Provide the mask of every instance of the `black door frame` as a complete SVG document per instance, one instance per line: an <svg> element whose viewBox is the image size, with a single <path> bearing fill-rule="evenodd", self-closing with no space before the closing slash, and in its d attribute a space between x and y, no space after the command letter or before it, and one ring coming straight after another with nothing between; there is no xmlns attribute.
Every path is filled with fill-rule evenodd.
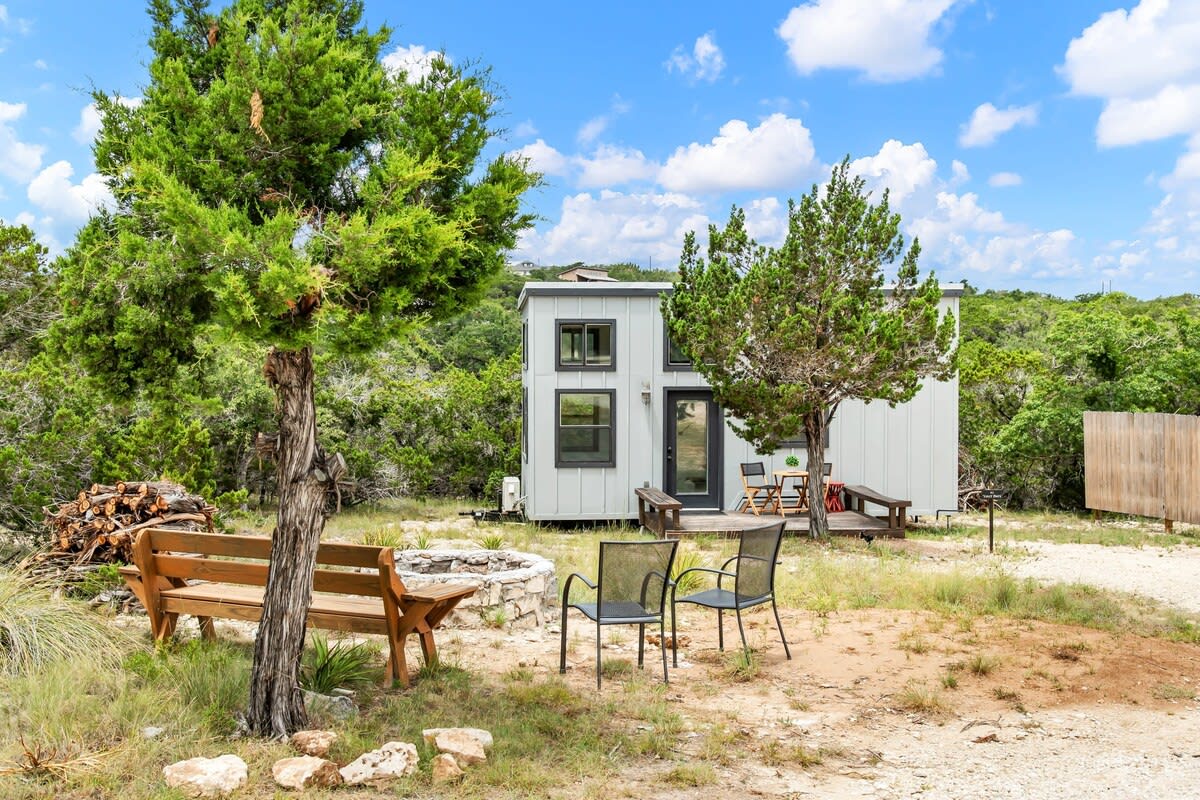
<svg viewBox="0 0 1200 800"><path fill-rule="evenodd" d="M683 503L685 509L723 509L723 484L724 468L723 462L724 418L721 408L714 400L710 389L699 387L664 387L663 422L663 477L664 491ZM678 399L699 399L708 402L709 442L708 480L710 491L704 495L678 495L674 480L673 463L676 433L676 424L673 402Z"/></svg>

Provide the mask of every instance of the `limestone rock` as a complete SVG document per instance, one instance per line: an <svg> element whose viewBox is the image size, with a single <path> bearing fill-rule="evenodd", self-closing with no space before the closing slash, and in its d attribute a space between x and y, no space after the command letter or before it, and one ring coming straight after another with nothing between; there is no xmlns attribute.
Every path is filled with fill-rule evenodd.
<svg viewBox="0 0 1200 800"><path fill-rule="evenodd" d="M306 755L322 758L326 756L332 745L338 738L337 732L322 730L302 730L292 735L290 742L295 749Z"/></svg>
<svg viewBox="0 0 1200 800"><path fill-rule="evenodd" d="M434 783L443 783L456 780L465 774L456 761L453 755L446 753L441 753L433 758L431 765L432 779Z"/></svg>
<svg viewBox="0 0 1200 800"><path fill-rule="evenodd" d="M340 720L349 718L358 714L358 708L350 697L325 695L304 690L303 695L306 708L310 713L318 714Z"/></svg>
<svg viewBox="0 0 1200 800"><path fill-rule="evenodd" d="M312 756L299 756L279 760L272 766L272 772L275 782L286 789L302 789L312 787L333 787L341 784L343 779L335 762Z"/></svg>
<svg viewBox="0 0 1200 800"><path fill-rule="evenodd" d="M434 746L441 753L447 753L453 756L459 765L473 765L486 761L486 750L492 746L493 738L489 732L480 729L468 728L449 728L445 729L428 729L422 732L426 742Z"/></svg>
<svg viewBox="0 0 1200 800"><path fill-rule="evenodd" d="M389 778L414 774L417 768L419 757L416 747L412 743L388 742L378 749L363 754L357 759L341 769L340 773L346 784L357 785Z"/></svg>
<svg viewBox="0 0 1200 800"><path fill-rule="evenodd" d="M237 755L227 754L212 759L201 757L194 758L168 765L163 768L163 774L168 787L177 788L190 797L222 797L245 785L248 778L248 768L246 763Z"/></svg>

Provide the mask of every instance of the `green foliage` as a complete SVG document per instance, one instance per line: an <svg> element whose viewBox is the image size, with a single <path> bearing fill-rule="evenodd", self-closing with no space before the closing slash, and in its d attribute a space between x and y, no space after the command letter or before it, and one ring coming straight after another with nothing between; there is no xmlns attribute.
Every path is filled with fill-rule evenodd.
<svg viewBox="0 0 1200 800"><path fill-rule="evenodd" d="M52 277L46 265L47 249L37 242L31 229L26 226L9 226L0 221L0 358L8 366L30 357L39 350L39 341L50 321L56 316Z"/></svg>
<svg viewBox="0 0 1200 800"><path fill-rule="evenodd" d="M1193 295L1142 301L1118 293L1083 297L1071 301L1025 292L988 292L964 295L961 302L963 343L960 352L960 463L963 487L993 485L1008 489L1014 506L1078 509L1083 505L1082 414L1087 410L1200 414L1200 324L1200 299Z"/></svg>
<svg viewBox="0 0 1200 800"><path fill-rule="evenodd" d="M115 564L101 564L85 575L84 579L71 588L73 596L83 599L90 599L104 592L123 587L124 581L119 571L121 565Z"/></svg>
<svg viewBox="0 0 1200 800"><path fill-rule="evenodd" d="M376 671L373 664L378 655L377 649L369 643L348 644L340 642L330 646L326 638L318 633L312 633L312 649L306 652L302 661L300 673L301 686L310 691L327 695L335 689L364 685L371 682Z"/></svg>
<svg viewBox="0 0 1200 800"><path fill-rule="evenodd" d="M746 232L744 211L735 207L724 230L710 225L707 260L700 255L694 232L685 236L678 285L663 307L669 332L713 388L714 398L729 412L740 435L763 453L773 452L781 441L807 436L810 472L822 468L825 425L840 402L852 398L898 403L913 398L925 377L944 379L953 374L955 321L951 314L939 319L940 287L932 274L919 281L917 242L905 251L899 216L890 212L886 191L878 204L872 204L862 179L851 176L848 158L835 168L828 184L789 204L788 233L780 248L760 247ZM884 292L884 268L899 261L891 291ZM823 534L824 513L814 512L813 535Z"/></svg>

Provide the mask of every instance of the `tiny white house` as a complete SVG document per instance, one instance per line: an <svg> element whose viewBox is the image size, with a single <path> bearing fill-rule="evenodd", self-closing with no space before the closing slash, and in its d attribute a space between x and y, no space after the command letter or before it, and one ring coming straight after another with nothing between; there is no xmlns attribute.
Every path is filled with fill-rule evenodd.
<svg viewBox="0 0 1200 800"><path fill-rule="evenodd" d="M743 493L738 464L762 460L768 472L782 468L789 453L806 460L802 441L764 458L734 433L703 379L669 342L660 309L661 296L673 288L669 283L599 283L527 282L518 300L522 318L522 375L523 395L522 488L527 518L548 521L636 519L635 487L656 486L680 500L686 509L731 510L739 506ZM958 387L957 377L945 382L928 381L911 402L891 408L885 403L845 402L838 409L829 430L825 459L833 464L832 481L866 485L886 495L911 500L910 515L923 515L957 507ZM942 309L957 314L962 285L944 285Z"/></svg>

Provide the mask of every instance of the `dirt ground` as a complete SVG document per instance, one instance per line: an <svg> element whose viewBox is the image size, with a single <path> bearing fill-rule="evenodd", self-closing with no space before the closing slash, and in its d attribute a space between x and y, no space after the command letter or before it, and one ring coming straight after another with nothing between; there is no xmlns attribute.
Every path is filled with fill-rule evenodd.
<svg viewBox="0 0 1200 800"><path fill-rule="evenodd" d="M715 763L716 784L680 788L663 780L678 761L629 770L610 786L612 797L710 798L715 790L728 797L837 798L1055 798L1200 798L1200 646L1047 623L979 618L967 626L931 613L869 610L830 613L782 612L793 658L786 659L768 609L747 615L750 642L764 654L758 674L742 683L729 675L728 659L717 648L715 613L699 609L680 614L681 662L671 673L669 696L689 725L678 756L713 759L713 742L726 739L741 756ZM1005 561L1015 574L1081 581L1128 591L1120 575L1146 582L1145 560L1178 597L1158 591L1158 599L1189 609L1199 593L1189 575L1200 559L1194 548L1160 550L1040 544ZM501 672L520 665L546 675L558 671L559 627L552 624L540 629L516 631L457 630L447 639L463 665ZM571 624L567 680L581 692L594 691L594 631L581 619ZM899 546L917 551L934 566L959 564L982 556L952 542L908 542ZM623 639L604 634L604 657L636 660L636 629L627 628ZM648 647L646 669L655 680L662 674L657 649ZM737 624L726 618L726 643L736 649ZM607 682L603 691L618 691L619 677Z"/></svg>
<svg viewBox="0 0 1200 800"><path fill-rule="evenodd" d="M1077 628L1015 621L979 621L968 631L931 614L869 610L831 614L783 613L793 659L787 660L768 611L748 615L751 642L765 653L759 674L742 683L730 677L717 644L714 613L687 613L679 623L691 641L681 649L681 667L671 670L669 696L690 726L679 756L696 756L717 737L730 737L753 756L715 765L723 795L742 797L1011 798L1179 798L1200 796L1200 704L1194 699L1200 686L1200 647ZM500 672L522 665L540 674L557 671L559 629L554 625L538 630L507 632L462 629L450 637L449 648L467 666ZM665 785L664 776L674 763L624 773L611 797L711 798L714 786L680 789ZM581 692L595 691L593 635L585 623L568 654L568 681ZM604 640L604 657L636 660L635 628L624 641ZM917 698L940 697L943 709L908 710ZM662 673L657 649L647 649L647 671L656 678ZM820 756L820 764L804 765L795 748ZM736 625L727 618L727 645L736 646ZM979 675L970 668L981 658L990 671ZM607 681L604 691L619 691L620 677ZM942 676L954 674L957 688L943 687Z"/></svg>

